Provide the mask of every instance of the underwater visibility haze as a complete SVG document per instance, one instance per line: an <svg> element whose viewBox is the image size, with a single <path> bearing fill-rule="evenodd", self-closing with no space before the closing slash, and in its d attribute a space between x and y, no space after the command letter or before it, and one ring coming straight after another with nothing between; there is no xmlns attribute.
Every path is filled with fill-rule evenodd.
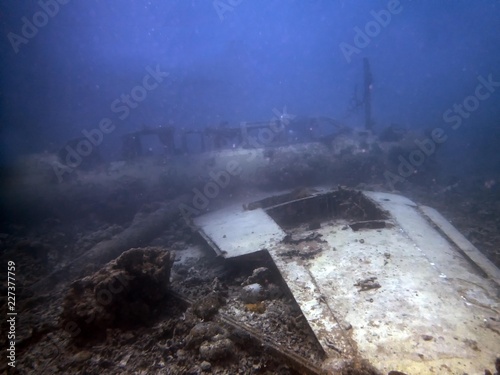
<svg viewBox="0 0 500 375"><path fill-rule="evenodd" d="M11 320L3 319L1 332L10 332L0 364L1 373L199 373L344 373L367 374L390 373L424 374L428 371L500 371L499 353L500 315L498 298L500 254L500 5L497 0L359 0L25 0L0 3L0 207L0 264L13 279L2 280L2 313Z"/></svg>

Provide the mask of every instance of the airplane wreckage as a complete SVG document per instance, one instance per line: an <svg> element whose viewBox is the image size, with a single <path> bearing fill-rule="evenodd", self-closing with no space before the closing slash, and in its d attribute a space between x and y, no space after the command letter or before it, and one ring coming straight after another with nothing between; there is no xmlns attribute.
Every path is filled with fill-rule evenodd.
<svg viewBox="0 0 500 375"><path fill-rule="evenodd" d="M27 159L20 174L11 182L26 204L59 215L84 215L92 209L103 215L115 214L133 221L127 228L32 286L35 291L50 287L62 279L72 280L82 274L82 264L102 265L131 248L141 246L157 236L174 220L183 217L204 242L213 256L235 262L258 256L270 259L287 293L299 309L317 346L319 360L312 361L272 341L272 331L265 335L220 311L220 319L227 324L244 331L300 372L315 374L342 373L342 365L356 358L366 359L379 373L410 374L479 374L498 356L500 309L500 271L435 209L420 205L401 195L387 192L384 171L397 169L400 157L415 149L414 136L393 126L377 136L371 132L370 107L365 104L366 124L365 129L347 129L329 118L290 119L286 114L278 116L270 123L248 123L236 129L227 126L180 132L168 127L141 130L123 137L123 161L101 164L96 151L58 182L53 168L64 168L69 148L63 148L59 154L45 154ZM267 287L256 281L246 287L257 303L261 303L260 293ZM140 205L166 201L133 218ZM357 186L356 190L330 187L339 183ZM162 151L160 156L149 156L149 151L158 145ZM364 104L370 100L365 92Z"/></svg>

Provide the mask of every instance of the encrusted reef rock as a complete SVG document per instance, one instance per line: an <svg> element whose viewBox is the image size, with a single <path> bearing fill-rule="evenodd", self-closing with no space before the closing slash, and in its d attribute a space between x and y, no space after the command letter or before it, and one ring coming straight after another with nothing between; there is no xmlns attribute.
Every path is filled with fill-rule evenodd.
<svg viewBox="0 0 500 375"><path fill-rule="evenodd" d="M225 299L217 292L212 292L194 302L192 308L193 313L198 317L205 320L210 318L214 316L218 312L219 308L225 304Z"/></svg>
<svg viewBox="0 0 500 375"><path fill-rule="evenodd" d="M189 350L192 349L198 349L201 358L206 360L215 361L233 356L236 349L232 340L228 338L228 332L223 328L212 322L202 322L193 327L186 339L186 343L185 348Z"/></svg>
<svg viewBox="0 0 500 375"><path fill-rule="evenodd" d="M170 252L161 248L150 247L130 249L92 275L76 281L72 283L63 303L63 311L61 315L61 320L65 328L77 342L92 339L104 339L107 328L120 328L125 329L146 323L153 318L165 297L167 293L173 257Z"/></svg>

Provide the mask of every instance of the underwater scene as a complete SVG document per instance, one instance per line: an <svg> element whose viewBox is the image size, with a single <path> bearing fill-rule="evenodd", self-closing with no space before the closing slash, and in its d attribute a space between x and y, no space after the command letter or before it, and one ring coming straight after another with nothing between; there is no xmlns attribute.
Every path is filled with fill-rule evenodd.
<svg viewBox="0 0 500 375"><path fill-rule="evenodd" d="M191 374L487 375L500 374L500 3L496 0L162 0L20 0L0 3L0 276L0 374Z"/></svg>

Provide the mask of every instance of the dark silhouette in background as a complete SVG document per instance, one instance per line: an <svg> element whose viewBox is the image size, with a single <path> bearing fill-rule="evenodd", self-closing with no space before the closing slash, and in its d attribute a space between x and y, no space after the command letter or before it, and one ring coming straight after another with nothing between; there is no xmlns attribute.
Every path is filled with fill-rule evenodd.
<svg viewBox="0 0 500 375"><path fill-rule="evenodd" d="M108 160L121 158L121 135L141 130L143 126L171 126L177 128L200 129L227 121L232 128L242 121L269 121L273 116L272 109L287 106L290 113L305 116L324 116L342 120L347 126L363 126L363 113L346 117L354 86L363 87L363 59L369 57L372 77L371 85L373 129L379 131L392 123L408 128L449 127L443 120L443 112L473 93L478 76L492 76L496 83L500 81L500 7L496 1L467 2L393 1L244 1L224 10L216 9L211 1L81 1L43 0L2 3L0 11L2 63L0 69L1 98L0 107L1 163L7 165L26 152L57 151L70 139L79 138L84 129L96 128L102 118L116 119L116 129L105 137L101 149L102 157ZM479 105L459 130L453 131L441 150L452 160L481 159L481 150L494 150L499 141L500 95L498 91ZM157 65L170 76L144 98L136 96L128 116L121 121L112 110L112 103L126 95L134 97L134 88L142 83L145 67ZM485 161L494 169L498 166L498 153L489 151ZM347 61L340 47L342 43L357 47ZM389 15L388 9L399 10Z"/></svg>

